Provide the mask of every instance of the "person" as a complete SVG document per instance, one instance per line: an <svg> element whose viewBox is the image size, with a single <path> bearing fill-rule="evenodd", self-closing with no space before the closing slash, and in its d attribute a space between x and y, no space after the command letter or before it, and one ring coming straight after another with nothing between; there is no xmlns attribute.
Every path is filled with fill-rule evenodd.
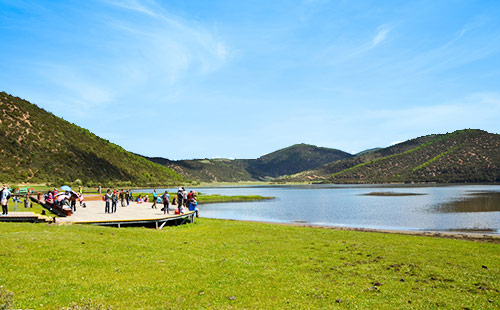
<svg viewBox="0 0 500 310"><path fill-rule="evenodd" d="M126 194L124 190L122 188L119 194L119 198L121 203L121 207L125 207L125 196Z"/></svg>
<svg viewBox="0 0 500 310"><path fill-rule="evenodd" d="M116 213L117 204L118 200L118 194L116 190L113 191L112 200L112 208L111 213Z"/></svg>
<svg viewBox="0 0 500 310"><path fill-rule="evenodd" d="M129 203L131 199L130 194L130 190L126 190L125 194L126 202L127 202L127 206L129 206Z"/></svg>
<svg viewBox="0 0 500 310"><path fill-rule="evenodd" d="M163 209L164 213L169 213L169 200L170 198L167 190L165 190L164 194L162 196L162 200L164 207Z"/></svg>
<svg viewBox="0 0 500 310"><path fill-rule="evenodd" d="M52 207L54 206L54 197L51 191L49 191L46 198L45 203Z"/></svg>
<svg viewBox="0 0 500 310"><path fill-rule="evenodd" d="M180 212L180 207L183 203L183 192L181 186L178 190L177 195L177 206Z"/></svg>
<svg viewBox="0 0 500 310"><path fill-rule="evenodd" d="M76 206L77 194L75 193L71 193L70 200L70 204L72 212L72 213L76 212Z"/></svg>
<svg viewBox="0 0 500 310"><path fill-rule="evenodd" d="M83 194L79 194L81 195L78 195L78 199L80 204L80 207L86 208L86 205L84 201L84 197Z"/></svg>
<svg viewBox="0 0 500 310"><path fill-rule="evenodd" d="M2 206L2 216L7 216L8 214L8 201L10 197L10 192L7 186L4 184L2 187L2 188L0 196L0 202Z"/></svg>
<svg viewBox="0 0 500 310"><path fill-rule="evenodd" d="M144 197L143 202L148 202L149 200L149 196L147 193Z"/></svg>
<svg viewBox="0 0 500 310"><path fill-rule="evenodd" d="M29 190L28 190L25 197L24 206L25 208L32 207L30 201L30 199Z"/></svg>
<svg viewBox="0 0 500 310"><path fill-rule="evenodd" d="M107 192L104 197L105 203L105 213L110 213L110 203L112 195L111 194L111 190L109 189L108 188Z"/></svg>
<svg viewBox="0 0 500 310"><path fill-rule="evenodd" d="M101 187L99 184L98 189L99 196L101 193Z"/></svg>
<svg viewBox="0 0 500 310"><path fill-rule="evenodd" d="M188 206L189 211L196 211L197 204L197 200L194 198L192 198L189 204L189 208Z"/></svg>
<svg viewBox="0 0 500 310"><path fill-rule="evenodd" d="M80 196L83 195L83 189L81 185L79 187L79 192L78 192Z"/></svg>
<svg viewBox="0 0 500 310"><path fill-rule="evenodd" d="M153 203L151 207L155 209L157 209L157 200L158 196L156 190L157 189L154 189L153 194Z"/></svg>
<svg viewBox="0 0 500 310"><path fill-rule="evenodd" d="M182 188L183 190L183 206L187 207L189 206L188 197L188 192L186 191L184 187Z"/></svg>

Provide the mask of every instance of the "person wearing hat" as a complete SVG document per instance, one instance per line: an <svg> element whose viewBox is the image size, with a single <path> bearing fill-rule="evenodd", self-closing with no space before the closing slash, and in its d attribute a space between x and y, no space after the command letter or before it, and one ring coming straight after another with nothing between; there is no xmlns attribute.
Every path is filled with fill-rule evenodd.
<svg viewBox="0 0 500 310"><path fill-rule="evenodd" d="M183 204L183 189L181 186L178 190L177 195L177 206L180 212L180 208Z"/></svg>
<svg viewBox="0 0 500 310"><path fill-rule="evenodd" d="M10 196L10 192L7 186L4 184L2 187L0 198L0 202L2 206L2 216L7 216L8 214L8 201Z"/></svg>

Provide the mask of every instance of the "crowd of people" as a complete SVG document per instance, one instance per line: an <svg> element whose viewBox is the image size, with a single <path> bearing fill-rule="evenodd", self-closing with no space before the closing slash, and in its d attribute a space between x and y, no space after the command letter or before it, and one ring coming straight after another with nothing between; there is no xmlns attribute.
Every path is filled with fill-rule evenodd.
<svg viewBox="0 0 500 310"><path fill-rule="evenodd" d="M160 196L154 188L151 208L157 209L159 204L164 204L161 210L165 214L170 214L170 210L177 214L183 214L189 211L196 211L198 214L197 205L197 193L192 190L188 192L184 187L180 187L171 202L170 195L166 189ZM46 205L67 210L71 210L71 213L75 213L77 209L77 204L85 209L85 205L82 186L79 186L79 190L75 191L64 185L59 192L58 188L54 188L43 195L43 201ZM116 213L118 201L120 201L122 207L130 206L130 202L142 203L149 202L149 195L139 195L135 197L130 189L124 189L116 190L108 189L102 198L105 203L105 213ZM0 191L0 202L2 206L2 216L8 215L8 202L12 194L8 186L3 185ZM29 204L29 192L26 196L25 207ZM42 192L37 195L38 201L42 202ZM100 185L97 192L101 193L102 188Z"/></svg>
<svg viewBox="0 0 500 310"><path fill-rule="evenodd" d="M118 190L114 190L108 189L106 193L103 197L103 201L105 201L105 213L116 213L118 201L120 201L121 207L125 207L130 205L130 201L134 200L132 192L130 189L126 190L122 189ZM99 185L98 191L100 194L101 188Z"/></svg>
<svg viewBox="0 0 500 310"><path fill-rule="evenodd" d="M170 195L166 189L160 196L155 188L153 191L151 208L156 209L158 208L158 204L163 204L163 208L160 209L165 214L170 214L170 210L177 214L181 214L186 213L186 210L197 212L197 193L192 190L188 192L184 187L180 187L175 197L170 202ZM122 207L129 206L131 201L135 202L139 204L142 203L149 202L149 195L145 195L139 194L135 199L132 192L130 189L126 190L123 189L119 190L108 189L102 198L105 203L105 213L116 213L118 201L120 201ZM99 186L98 191L99 192L103 189ZM170 208L176 204L177 208Z"/></svg>
<svg viewBox="0 0 500 310"><path fill-rule="evenodd" d="M79 192L74 191L69 188L64 189L60 192L57 188L50 190L43 196L45 204L51 207L58 207L62 209L71 209L71 213L75 213L77 209L76 207L78 202L80 207L85 207L83 192L82 186L79 186ZM41 201L40 193L38 196L38 200Z"/></svg>

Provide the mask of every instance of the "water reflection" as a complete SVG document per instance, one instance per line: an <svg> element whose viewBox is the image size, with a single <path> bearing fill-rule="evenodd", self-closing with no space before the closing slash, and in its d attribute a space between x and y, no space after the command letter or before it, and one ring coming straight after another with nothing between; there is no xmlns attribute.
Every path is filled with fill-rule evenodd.
<svg viewBox="0 0 500 310"><path fill-rule="evenodd" d="M464 197L462 199L445 203L435 206L438 212L450 213L473 212L491 212L500 211L500 192L490 192L485 191L481 192L474 192L470 193Z"/></svg>

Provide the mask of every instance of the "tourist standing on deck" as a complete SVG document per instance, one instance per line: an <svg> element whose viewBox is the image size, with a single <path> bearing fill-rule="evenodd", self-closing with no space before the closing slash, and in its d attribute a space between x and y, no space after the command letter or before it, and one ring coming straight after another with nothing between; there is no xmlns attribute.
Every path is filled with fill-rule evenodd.
<svg viewBox="0 0 500 310"><path fill-rule="evenodd" d="M112 208L111 213L116 213L117 204L118 200L118 194L116 190L114 190L112 196Z"/></svg>
<svg viewBox="0 0 500 310"><path fill-rule="evenodd" d="M128 189L127 191L126 189L125 196L127 204L128 207L129 205L129 203L131 199L130 194L130 190Z"/></svg>
<svg viewBox="0 0 500 310"><path fill-rule="evenodd" d="M124 190L122 188L119 194L119 198L121 203L121 207L125 207L125 196L126 194Z"/></svg>
<svg viewBox="0 0 500 310"><path fill-rule="evenodd" d="M110 202L112 197L110 188L109 190L108 188L107 192L104 197L105 203L105 213L110 213Z"/></svg>
<svg viewBox="0 0 500 310"><path fill-rule="evenodd" d="M183 189L181 188L179 188L177 194L177 206L179 210L180 213L180 208L183 204Z"/></svg>
<svg viewBox="0 0 500 310"><path fill-rule="evenodd" d="M188 193L183 186L182 190L183 188L183 206L187 207L189 206L188 203L189 203L188 200Z"/></svg>
<svg viewBox="0 0 500 310"><path fill-rule="evenodd" d="M163 209L164 213L169 213L169 210L168 210L170 202L169 199L170 199L167 189L162 196L162 200L164 207Z"/></svg>
<svg viewBox="0 0 500 310"><path fill-rule="evenodd" d="M152 208L157 209L157 203L158 195L156 191L156 189L154 189L153 194L153 203Z"/></svg>
<svg viewBox="0 0 500 310"><path fill-rule="evenodd" d="M0 196L0 202L2 206L2 216L7 216L8 214L8 201L10 196L10 192L7 186L3 184Z"/></svg>

